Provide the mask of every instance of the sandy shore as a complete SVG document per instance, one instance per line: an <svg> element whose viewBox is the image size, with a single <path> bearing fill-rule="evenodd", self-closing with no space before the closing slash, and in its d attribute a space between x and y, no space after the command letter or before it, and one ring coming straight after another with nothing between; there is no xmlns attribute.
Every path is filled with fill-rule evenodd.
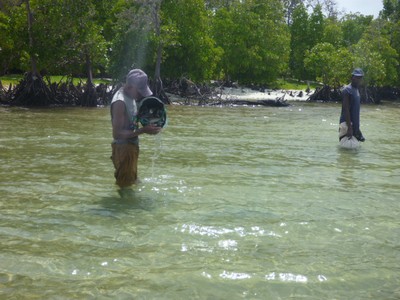
<svg viewBox="0 0 400 300"><path fill-rule="evenodd" d="M265 92L256 91L248 88L225 88L221 92L221 98L225 100L246 100L250 101L255 100L253 101L260 100L270 100L293 101L306 101L313 92L312 90L308 95L305 91L299 90L265 90Z"/></svg>
<svg viewBox="0 0 400 300"><path fill-rule="evenodd" d="M282 102L286 101L290 102L297 101L307 101L309 97L313 94L314 90L312 90L308 93L302 90L265 90L265 92L256 91L249 88L226 88L226 87L220 90L216 90L215 94L213 98L216 101L222 100L223 101L259 101L263 100L276 101L278 100ZM167 93L172 102L179 103L188 99L189 98L194 100L197 97L190 97L186 98L173 94L169 94Z"/></svg>

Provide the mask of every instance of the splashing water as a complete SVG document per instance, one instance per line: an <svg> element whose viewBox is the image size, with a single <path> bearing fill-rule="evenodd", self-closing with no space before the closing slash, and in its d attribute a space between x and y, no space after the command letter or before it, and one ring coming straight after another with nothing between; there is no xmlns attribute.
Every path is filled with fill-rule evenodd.
<svg viewBox="0 0 400 300"><path fill-rule="evenodd" d="M152 146L150 147L153 149L153 153L150 158L152 163L151 166L151 179L155 180L154 169L156 160L157 160L162 152L162 138L161 133L157 134L158 135L153 136Z"/></svg>

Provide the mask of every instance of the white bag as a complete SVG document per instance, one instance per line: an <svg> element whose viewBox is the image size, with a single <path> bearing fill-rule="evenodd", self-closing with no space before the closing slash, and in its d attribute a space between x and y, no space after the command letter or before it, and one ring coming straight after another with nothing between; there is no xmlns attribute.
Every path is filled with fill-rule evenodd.
<svg viewBox="0 0 400 300"><path fill-rule="evenodd" d="M340 146L344 148L351 149L355 149L359 147L360 147L360 142L353 136L350 138L346 136L340 140Z"/></svg>
<svg viewBox="0 0 400 300"><path fill-rule="evenodd" d="M347 149L355 149L359 147L360 147L360 142L353 136L350 138L346 136L345 136L347 132L347 126L346 122L342 122L339 127L339 138L342 137L344 137L340 139L340 146Z"/></svg>

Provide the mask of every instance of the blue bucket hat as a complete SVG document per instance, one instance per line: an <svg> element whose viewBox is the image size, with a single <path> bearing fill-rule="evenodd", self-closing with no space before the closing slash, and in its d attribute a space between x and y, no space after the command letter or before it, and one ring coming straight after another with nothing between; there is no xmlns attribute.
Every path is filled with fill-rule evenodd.
<svg viewBox="0 0 400 300"><path fill-rule="evenodd" d="M352 75L352 76L359 77L363 77L364 75L364 73L362 69L361 68L357 68L353 70Z"/></svg>

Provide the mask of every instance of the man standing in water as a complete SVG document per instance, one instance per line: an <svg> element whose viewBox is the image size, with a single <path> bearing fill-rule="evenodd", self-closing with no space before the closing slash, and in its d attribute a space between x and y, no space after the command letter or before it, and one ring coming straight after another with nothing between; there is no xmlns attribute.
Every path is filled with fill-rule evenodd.
<svg viewBox="0 0 400 300"><path fill-rule="evenodd" d="M137 121L137 114L138 112L137 105L143 98L153 95L148 85L148 77L141 69L133 69L127 75L125 85L114 94L111 104L111 115L113 139L112 146L112 154L111 158L115 167L115 171L114 175L116 179L116 183L120 188L128 187L137 182L137 165L139 153L139 140L138 136L144 133L154 135L160 132L162 128L152 125L148 125L139 129Z"/></svg>
<svg viewBox="0 0 400 300"><path fill-rule="evenodd" d="M359 141L364 142L365 140L360 130L360 98L359 87L361 84L364 74L362 70L358 68L352 72L352 77L350 85L345 86L342 92L343 96L342 103L342 107L340 119L339 134L339 139L340 141L347 136L350 140L353 136Z"/></svg>

